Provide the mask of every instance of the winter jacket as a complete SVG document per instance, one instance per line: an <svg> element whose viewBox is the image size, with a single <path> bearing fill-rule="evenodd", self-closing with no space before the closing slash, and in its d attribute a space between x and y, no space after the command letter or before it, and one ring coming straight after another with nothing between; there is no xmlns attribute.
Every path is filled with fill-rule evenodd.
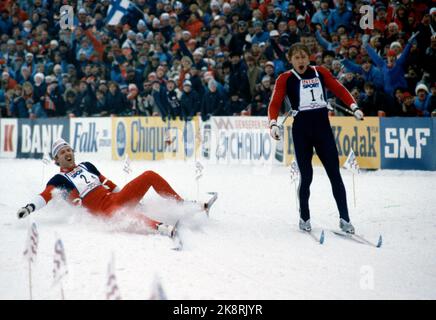
<svg viewBox="0 0 436 320"><path fill-rule="evenodd" d="M186 120L184 121L192 119L196 114L196 113L200 111L200 102L198 94L195 91L191 90L192 91L188 92L183 91L180 102L182 119Z"/></svg>
<svg viewBox="0 0 436 320"><path fill-rule="evenodd" d="M345 58L342 62L345 67L350 71L354 73L361 74L366 83L367 82L372 82L375 86L376 88L381 89L384 87L383 76L380 70L376 67L372 65L369 71L365 72L363 68L359 65L354 63L350 60Z"/></svg>
<svg viewBox="0 0 436 320"><path fill-rule="evenodd" d="M393 96L395 89L400 88L407 88L407 83L405 77L405 66L406 60L411 48L412 44L408 43L403 51L401 55L397 60L392 68L388 68L386 61L382 59L370 45L366 45L366 49L373 62L374 62L381 71L383 75L384 86L384 90L388 95Z"/></svg>

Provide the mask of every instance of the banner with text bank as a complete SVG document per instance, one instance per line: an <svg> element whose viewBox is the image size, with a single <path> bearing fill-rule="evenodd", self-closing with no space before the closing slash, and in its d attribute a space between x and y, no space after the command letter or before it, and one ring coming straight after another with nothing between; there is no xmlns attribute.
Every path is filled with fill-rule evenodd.
<svg viewBox="0 0 436 320"><path fill-rule="evenodd" d="M52 145L55 140L62 138L69 142L69 126L70 122L68 118L43 118L39 119L18 119L18 135L17 158L42 158L44 154L50 154Z"/></svg>

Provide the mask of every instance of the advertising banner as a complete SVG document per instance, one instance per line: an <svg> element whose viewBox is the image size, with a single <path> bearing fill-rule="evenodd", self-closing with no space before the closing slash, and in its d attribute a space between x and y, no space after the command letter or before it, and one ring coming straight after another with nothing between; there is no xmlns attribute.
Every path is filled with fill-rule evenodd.
<svg viewBox="0 0 436 320"><path fill-rule="evenodd" d="M435 127L436 119L432 118L381 118L381 152L382 156L381 165L382 169L406 169L429 170L436 170L436 154Z"/></svg>
<svg viewBox="0 0 436 320"><path fill-rule="evenodd" d="M213 163L265 164L266 163L283 163L283 141L278 143L270 137L269 130L268 121L267 117L213 117L208 121L202 123L202 135L203 139L202 148L202 157L209 160Z"/></svg>
<svg viewBox="0 0 436 320"><path fill-rule="evenodd" d="M70 143L77 156L91 160L110 160L112 157L112 122L111 118L72 118L70 121Z"/></svg>
<svg viewBox="0 0 436 320"><path fill-rule="evenodd" d="M16 158L17 154L18 130L18 124L17 119L0 119L0 158Z"/></svg>
<svg viewBox="0 0 436 320"><path fill-rule="evenodd" d="M124 159L127 153L130 159L137 160L194 160L197 154L196 149L199 145L196 141L199 127L197 117L188 122L177 120L173 120L165 122L159 117L116 117L112 119L112 159L117 160Z"/></svg>
<svg viewBox="0 0 436 320"><path fill-rule="evenodd" d="M379 117L366 117L364 121L357 121L352 117L331 117L330 121L339 156L340 164L343 164L351 150L355 153L358 163L361 168L374 169L380 168L380 151ZM284 128L286 165L289 165L294 158L294 151L292 139L292 123L293 119L288 118L285 123ZM319 158L314 154L313 165L321 165Z"/></svg>
<svg viewBox="0 0 436 320"><path fill-rule="evenodd" d="M44 119L37 119L33 120L29 119L18 119L18 139L17 158L42 158L44 153L50 154L53 141L62 138L69 142L69 118L46 118Z"/></svg>

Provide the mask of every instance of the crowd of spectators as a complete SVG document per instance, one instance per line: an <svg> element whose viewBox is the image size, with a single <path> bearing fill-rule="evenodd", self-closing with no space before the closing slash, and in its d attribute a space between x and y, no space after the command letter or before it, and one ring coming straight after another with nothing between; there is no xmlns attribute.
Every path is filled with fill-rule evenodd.
<svg viewBox="0 0 436 320"><path fill-rule="evenodd" d="M350 90L367 116L435 116L436 102L436 8L428 1L413 0L390 1L366 1L324 0L320 1L288 0L214 0L210 1L130 0L130 6L117 24L111 26L108 11L111 0L5 0L0 2L0 103L1 117L31 118L101 116L117 115L122 116L137 115L188 120L197 114L207 120L210 116L243 115L265 116L275 81L281 73L291 68L285 54L292 44L301 42L310 48L312 64L325 66ZM63 28L60 23L62 5L71 5L74 10L73 28ZM373 25L366 17L373 12ZM362 21L370 23L362 28ZM121 1L115 0L113 8Z"/></svg>

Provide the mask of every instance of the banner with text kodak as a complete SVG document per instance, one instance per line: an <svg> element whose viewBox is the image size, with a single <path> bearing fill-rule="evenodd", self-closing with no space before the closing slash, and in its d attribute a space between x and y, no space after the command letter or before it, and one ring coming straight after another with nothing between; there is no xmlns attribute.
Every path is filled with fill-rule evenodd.
<svg viewBox="0 0 436 320"><path fill-rule="evenodd" d="M178 120L173 120L164 122L160 117L114 117L112 120L112 159L117 160L125 159L127 154L131 160L194 160L197 154L196 147L200 144L196 142L198 135L198 119L195 118L191 121L186 122Z"/></svg>
<svg viewBox="0 0 436 320"><path fill-rule="evenodd" d="M379 122L379 118L375 117L368 117L363 121L357 121L352 117L330 117L330 121L340 160L342 166L351 150L355 153L358 163L361 168L374 169L380 168L380 145ZM292 125L293 119L288 118L285 123L284 127L285 149L285 158L286 165L289 165L294 158L294 152L292 136ZM314 154L313 165L321 165L319 158Z"/></svg>

